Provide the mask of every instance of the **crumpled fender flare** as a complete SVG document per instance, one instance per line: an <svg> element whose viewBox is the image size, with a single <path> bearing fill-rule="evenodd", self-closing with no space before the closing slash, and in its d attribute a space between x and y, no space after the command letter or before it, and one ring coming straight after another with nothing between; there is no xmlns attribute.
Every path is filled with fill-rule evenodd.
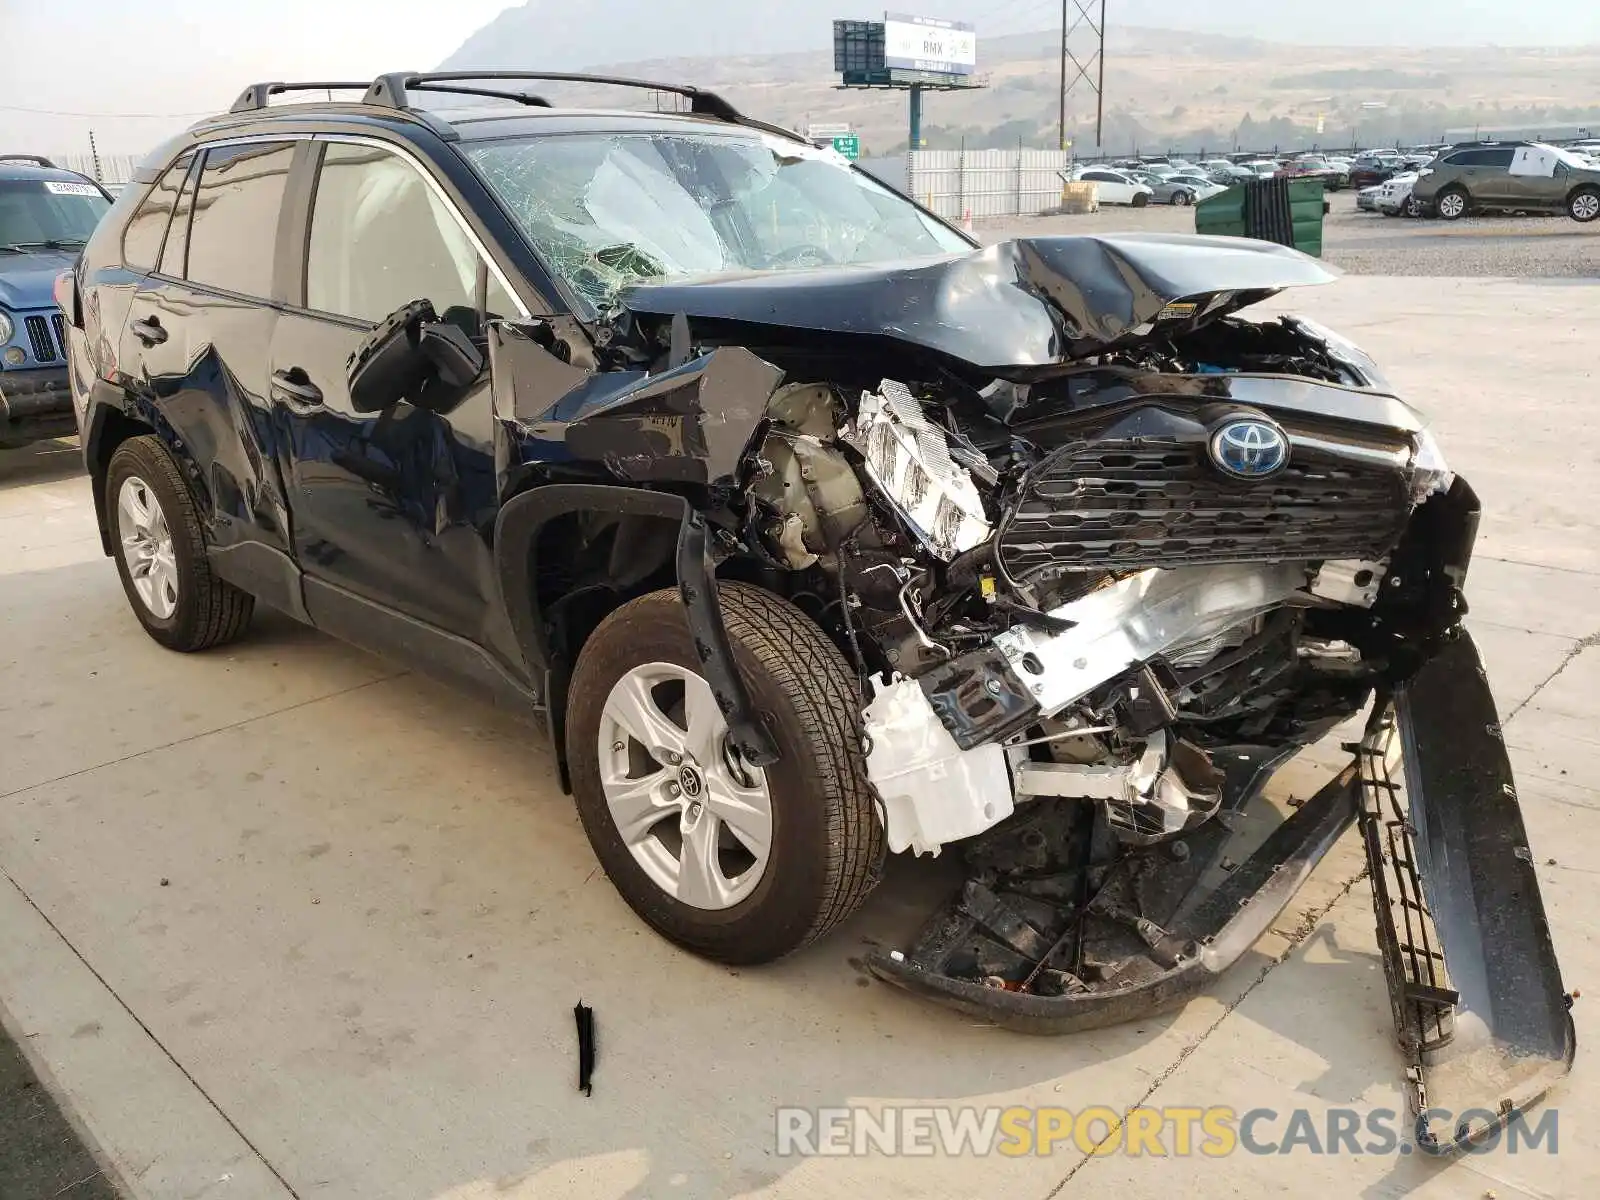
<svg viewBox="0 0 1600 1200"><path fill-rule="evenodd" d="M543 672L547 718L564 788L570 789L564 750L565 711L568 664L559 663L553 655L538 600L536 551L540 531L551 520L574 511L596 511L660 517L680 522L676 562L678 584L702 670L726 718L734 744L753 766L770 766L779 759L774 742L755 717L746 689L736 669L719 605L705 517L681 496L668 492L601 484L546 484L522 493L502 507L495 524L495 560L510 625L532 672Z"/></svg>

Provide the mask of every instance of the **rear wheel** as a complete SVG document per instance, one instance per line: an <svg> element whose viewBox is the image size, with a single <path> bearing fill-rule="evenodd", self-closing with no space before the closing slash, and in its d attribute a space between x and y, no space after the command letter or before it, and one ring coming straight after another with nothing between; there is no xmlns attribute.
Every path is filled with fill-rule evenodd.
<svg viewBox="0 0 1600 1200"><path fill-rule="evenodd" d="M1439 193L1435 205L1438 215L1444 220L1456 220L1468 214L1470 206L1470 199L1467 192L1459 187L1452 186Z"/></svg>
<svg viewBox="0 0 1600 1200"><path fill-rule="evenodd" d="M111 458L105 483L105 505L118 569L131 609L152 638L170 649L189 653L233 640L243 634L253 614L254 597L213 576L193 498L175 462L157 437L146 435L123 441Z"/></svg>
<svg viewBox="0 0 1600 1200"><path fill-rule="evenodd" d="M1576 191L1569 196L1567 203L1567 210L1572 219L1585 223L1593 221L1600 217L1600 188L1586 187Z"/></svg>
<svg viewBox="0 0 1600 1200"><path fill-rule="evenodd" d="M859 685L837 647L794 605L758 589L727 583L718 592L737 668L779 752L780 762L764 771L744 762L729 741L727 724L703 676L679 595L668 589L637 599L607 617L584 646L572 680L568 705L567 750L579 816L602 867L631 908L665 937L695 952L728 963L759 963L779 958L822 935L857 909L875 885L885 841L862 756Z"/></svg>

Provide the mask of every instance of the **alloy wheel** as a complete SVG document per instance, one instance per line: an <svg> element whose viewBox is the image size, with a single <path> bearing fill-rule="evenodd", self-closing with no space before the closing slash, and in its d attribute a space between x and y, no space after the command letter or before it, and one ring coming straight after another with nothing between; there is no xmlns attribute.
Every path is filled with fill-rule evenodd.
<svg viewBox="0 0 1600 1200"><path fill-rule="evenodd" d="M172 534L165 514L153 489L139 476L131 475L123 481L118 494L118 525L122 555L135 591L140 601L150 614L159 620L170 619L178 606L179 580Z"/></svg>
<svg viewBox="0 0 1600 1200"><path fill-rule="evenodd" d="M1461 217L1466 209L1466 200L1459 192L1448 192L1438 200L1438 208L1440 215L1446 219L1455 219Z"/></svg>
<svg viewBox="0 0 1600 1200"><path fill-rule="evenodd" d="M601 783L609 813L630 854L655 886L684 904L702 910L730 909L753 894L767 866L773 841L773 808L766 774L744 763L729 741L728 727L707 682L693 671L658 661L631 669L613 687L604 704L598 738Z"/></svg>
<svg viewBox="0 0 1600 1200"><path fill-rule="evenodd" d="M1592 192L1585 192L1573 198L1571 205L1571 214L1574 219L1584 222L1593 220L1600 216L1600 195Z"/></svg>

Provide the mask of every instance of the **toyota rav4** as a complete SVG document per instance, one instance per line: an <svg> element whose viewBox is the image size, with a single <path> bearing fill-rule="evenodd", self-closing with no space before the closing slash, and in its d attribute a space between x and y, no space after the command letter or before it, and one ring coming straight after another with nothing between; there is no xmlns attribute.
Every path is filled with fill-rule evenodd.
<svg viewBox="0 0 1600 1200"><path fill-rule="evenodd" d="M844 161L697 89L564 75L387 75L369 84L262 85L153 154L61 286L84 449L103 538L139 622L163 646L194 652L243 635L258 599L346 640L473 686L547 727L597 859L640 918L686 948L727 962L766 962L819 938L863 904L888 853L960 854L965 881L913 942L870 958L878 977L986 1020L1061 1032L1142 1016L1191 997L1266 930L1331 843L1359 826L1413 1101L1491 1111L1489 1121L1424 1132L1431 1146L1457 1146L1528 1103L1568 1069L1575 1040L1491 692L1461 618L1479 507L1418 414L1360 349L1305 319L1244 317L1251 304L1334 276L1314 259L1264 241L1154 235L1030 237L983 247ZM1271 803L1262 788L1287 759L1349 724L1348 763L1301 805ZM555 109L528 87L579 79L681 100L669 113ZM360 100L268 106L283 91L358 86ZM471 96L478 107L424 111L418 98Z"/></svg>

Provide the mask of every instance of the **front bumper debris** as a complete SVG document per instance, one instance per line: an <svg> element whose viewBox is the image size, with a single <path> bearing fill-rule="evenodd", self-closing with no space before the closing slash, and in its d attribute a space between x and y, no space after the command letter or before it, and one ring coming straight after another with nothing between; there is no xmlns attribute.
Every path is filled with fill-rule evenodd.
<svg viewBox="0 0 1600 1200"><path fill-rule="evenodd" d="M1444 1152L1484 1137L1537 1099L1571 1067L1575 1038L1492 698L1471 638L1463 632L1449 640L1392 702L1382 696L1350 763L1246 853L1235 850L1265 806L1259 793L1292 751L1242 748L1230 754L1218 816L1181 840L1109 854L1089 803L1041 799L1019 810L1019 819L976 839L967 848L969 875L961 893L928 922L909 951L875 951L867 965L878 978L977 1018L1029 1033L1068 1033L1145 1017L1182 1005L1238 960L1275 921L1321 858L1358 821L1369 858L1383 954L1422 1143ZM1484 1109L1496 1119L1454 1129L1434 1129L1429 1106L1455 1113Z"/></svg>
<svg viewBox="0 0 1600 1200"><path fill-rule="evenodd" d="M1243 864L1226 864L1225 846L1283 757L1264 750L1233 757L1219 816L1181 842L1148 847L1123 856L1110 866L1055 872L1045 858L1051 838L1065 828L1074 852L1086 852L1090 806L1074 801L1039 801L1032 819L1010 831L1003 844L978 848L981 864L951 906L926 926L908 953L875 951L867 965L880 978L966 1013L1023 1032L1050 1034L1092 1029L1166 1011L1200 993L1267 931L1323 855L1355 821L1359 806L1359 774L1352 764L1284 821Z"/></svg>
<svg viewBox="0 0 1600 1200"><path fill-rule="evenodd" d="M14 445L77 433L71 389L66 368L44 368L0 372L0 445Z"/></svg>

